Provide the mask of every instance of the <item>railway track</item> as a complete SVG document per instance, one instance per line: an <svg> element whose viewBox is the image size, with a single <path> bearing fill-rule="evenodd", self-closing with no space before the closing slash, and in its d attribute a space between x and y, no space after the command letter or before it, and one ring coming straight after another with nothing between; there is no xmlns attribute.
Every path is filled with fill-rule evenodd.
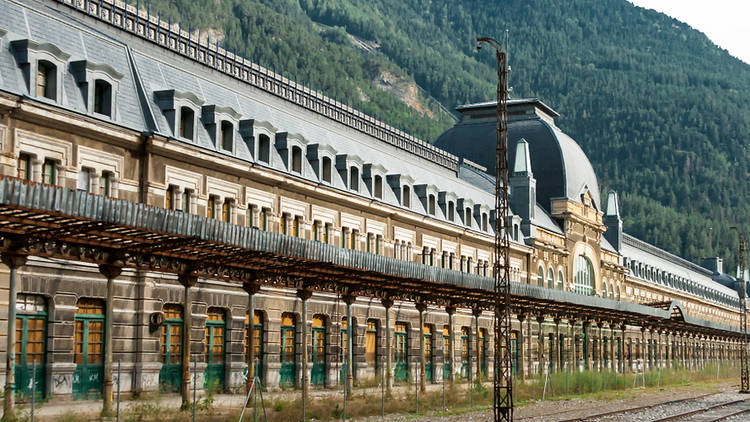
<svg viewBox="0 0 750 422"><path fill-rule="evenodd" d="M685 422L689 421L694 422L717 422L744 415L750 415L750 399L736 400L722 403L691 411L658 419L652 422L657 422L680 421Z"/></svg>
<svg viewBox="0 0 750 422"><path fill-rule="evenodd" d="M660 406L676 404L698 400L712 395L716 393L709 393L693 397L682 399L641 406L629 408L620 409L613 411L587 416L573 418L560 421L561 422L570 422L589 421L615 415L619 415L641 411ZM521 418L516 418L516 420L523 420L536 419L555 416L559 416L568 413L577 412L581 409L570 409L561 411L539 415L529 416Z"/></svg>

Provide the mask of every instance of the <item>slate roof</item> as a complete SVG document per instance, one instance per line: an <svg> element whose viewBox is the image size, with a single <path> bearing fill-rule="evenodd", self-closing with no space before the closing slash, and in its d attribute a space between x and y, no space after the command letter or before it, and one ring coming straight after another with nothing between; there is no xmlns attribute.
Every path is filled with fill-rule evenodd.
<svg viewBox="0 0 750 422"><path fill-rule="evenodd" d="M532 170L537 181L537 202L549 212L551 198L568 198L580 202L580 195L585 187L589 189L597 208L601 211L599 187L596 175L586 155L576 142L554 125L552 118L558 114L538 99L509 100L508 109L509 114L508 137L510 168L513 168L516 144L523 138L529 143ZM447 130L436 139L435 145L461 157L465 157L487 168L490 173L494 174L494 155L488 152L494 151L496 142L495 102L486 102L458 107L457 110L463 113L462 120L452 128ZM530 108L535 109L535 114L520 112Z"/></svg>

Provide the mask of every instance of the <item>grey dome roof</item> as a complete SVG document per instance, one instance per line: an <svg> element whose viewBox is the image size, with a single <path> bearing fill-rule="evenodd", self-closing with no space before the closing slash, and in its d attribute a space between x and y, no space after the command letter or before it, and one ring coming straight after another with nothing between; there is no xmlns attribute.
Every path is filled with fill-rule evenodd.
<svg viewBox="0 0 750 422"><path fill-rule="evenodd" d="M508 136L510 168L514 166L516 144L523 138L529 143L532 171L537 181L536 189L537 201L545 210L550 211L552 198L567 198L580 202L583 191L588 188L598 210L601 210L599 186L595 172L585 153L574 140L554 125L554 118L559 114L537 99L508 100ZM436 146L458 156L466 158L487 168L490 174L494 174L495 164L496 126L495 102L490 102L456 107L462 115L461 121L438 137L435 142Z"/></svg>

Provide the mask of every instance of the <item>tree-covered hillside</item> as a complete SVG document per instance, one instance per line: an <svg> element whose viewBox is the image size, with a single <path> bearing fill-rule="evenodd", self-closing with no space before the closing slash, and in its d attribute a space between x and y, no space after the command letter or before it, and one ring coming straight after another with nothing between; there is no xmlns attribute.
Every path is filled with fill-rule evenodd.
<svg viewBox="0 0 750 422"><path fill-rule="evenodd" d="M750 67L717 47L700 32L662 14L635 7L624 0L458 0L214 0L207 8L205 0L152 0L151 11L201 30L237 52L284 73L429 140L454 123L450 110L458 104L491 99L494 94L494 56L485 51L476 53L475 37L492 36L502 41L509 28L512 96L539 97L562 114L557 123L580 143L593 163L604 192L610 187L620 191L625 231L697 262L704 256L723 256L731 269L736 263L736 240L728 226L740 224L750 236Z"/></svg>

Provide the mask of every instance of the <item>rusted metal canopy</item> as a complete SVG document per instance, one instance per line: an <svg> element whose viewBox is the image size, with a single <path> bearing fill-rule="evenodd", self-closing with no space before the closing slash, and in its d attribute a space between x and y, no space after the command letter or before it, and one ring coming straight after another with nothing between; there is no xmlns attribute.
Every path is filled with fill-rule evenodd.
<svg viewBox="0 0 750 422"><path fill-rule="evenodd" d="M208 218L66 188L35 183L0 176L0 236L15 242L3 242L3 251L7 251L11 243L24 245L25 254L98 263L105 262L107 254L115 252L122 256L122 266L176 274L188 271L197 276L240 282L255 281L261 284L295 288L306 287L321 291L353 293L362 296L383 297L492 310L494 282L492 278L390 258L361 251L351 250L323 243L231 224ZM667 309L583 295L514 282L511 286L513 312L531 313L641 325L726 335L739 335L738 328L686 316L679 319L671 318L676 302Z"/></svg>

